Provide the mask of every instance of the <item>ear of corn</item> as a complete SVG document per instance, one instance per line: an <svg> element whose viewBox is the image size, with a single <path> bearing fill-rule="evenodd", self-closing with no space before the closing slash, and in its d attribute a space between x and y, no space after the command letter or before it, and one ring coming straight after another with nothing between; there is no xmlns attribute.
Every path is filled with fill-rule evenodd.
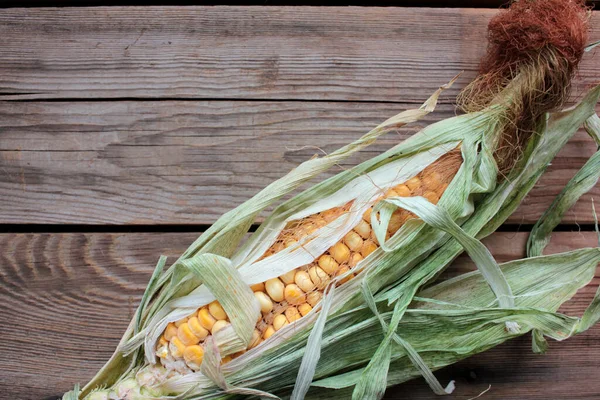
<svg viewBox="0 0 600 400"><path fill-rule="evenodd" d="M541 311L534 316L514 311L516 288L473 237L487 235L513 211L564 143L593 112L600 88L594 89L576 109L549 118L526 149L522 161L501 184L494 182L497 171L488 143L493 133L500 107L439 122L382 155L319 184L277 207L254 235L236 250L246 220L309 177L303 166L218 221L166 273L160 274L164 260L160 261L138 311L112 360L82 392L83 397L102 384L113 388L94 392L93 396L122 392L131 398L150 398L185 393L184 398L212 395L288 393L297 398L326 394L310 387L338 387L355 386L354 397L375 398L387 385L421 372L436 392L444 390L430 371L460 358L447 357L440 365L418 352L427 348L406 332L413 312L408 307L419 288L434 278L464 247L472 254L486 281L477 286L499 297L502 313L496 314L477 311L514 329L508 331L495 325L498 335L489 343L466 328L477 316L464 314L463 332L473 334L473 353L533 328L556 337L547 327L534 325L541 315L550 320L558 318L553 312L582 282L570 287L566 275L558 280L565 283L565 296L539 305ZM445 286L443 299L463 310L458 287ZM568 268L580 266L574 254L558 260ZM337 341L349 332L362 332L351 345ZM392 370L388 380L377 379L380 370ZM587 269L598 254L590 249L588 257ZM456 311L441 308L438 315L456 315ZM434 334L426 340L432 347L440 338ZM360 149L366 141L363 137L350 148ZM339 370L355 366L352 371L338 376ZM409 356L401 363L395 351ZM443 163L454 157L453 169ZM337 151L328 161L340 159ZM473 203L474 196L479 196L476 207ZM439 300L435 295L424 292L429 297Z"/></svg>

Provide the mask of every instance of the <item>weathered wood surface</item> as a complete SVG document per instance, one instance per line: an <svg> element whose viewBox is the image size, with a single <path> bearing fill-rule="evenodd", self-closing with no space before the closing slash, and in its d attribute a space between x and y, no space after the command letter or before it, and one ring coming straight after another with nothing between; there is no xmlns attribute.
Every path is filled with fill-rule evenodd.
<svg viewBox="0 0 600 400"><path fill-rule="evenodd" d="M105 8L64 8L0 9L0 99L85 98L177 98L342 100L420 102L430 93L461 71L466 71L450 93L454 94L474 76L479 59L485 50L486 23L497 11L484 9L380 8L349 7L109 7ZM591 54L585 58L575 86L576 93L599 80L600 63L595 62ZM591 39L600 39L600 19L593 13Z"/></svg>
<svg viewBox="0 0 600 400"><path fill-rule="evenodd" d="M196 233L74 233L70 234L0 234L0 323L4 340L0 342L0 399L38 400L61 394L75 383L89 380L110 356L134 311L159 255L166 254L172 260L196 238ZM552 343L548 354L544 356L530 354L530 337L517 339L485 353L471 358L437 373L441 380L456 379L458 386L455 394L449 399L469 399L492 385L485 399L592 399L600 395L600 373L597 367L597 355L600 351L600 328L596 327L586 333L562 343ZM485 242L500 262L524 256L524 245L527 235L523 233L496 233ZM548 253L597 245L595 233L561 232L554 235ZM387 398L429 399L434 396L421 379L388 390ZM599 282L597 277L592 284L582 290L564 309L568 314L580 314L593 296ZM449 271L451 275L473 268L467 257L460 257Z"/></svg>
<svg viewBox="0 0 600 400"><path fill-rule="evenodd" d="M380 122L402 110L416 105L344 102L200 101L20 102L0 101L0 223L25 224L208 224L302 162L323 151L328 153L363 134ZM566 183L594 152L596 146L584 132L579 132L562 151L537 186L508 222L529 224L535 222ZM418 127L453 115L454 107L443 103L436 111L421 122L386 136L379 142L330 171L335 173L382 152L415 132ZM592 221L591 197L600 195L600 187L595 187L565 217L566 222L586 224Z"/></svg>

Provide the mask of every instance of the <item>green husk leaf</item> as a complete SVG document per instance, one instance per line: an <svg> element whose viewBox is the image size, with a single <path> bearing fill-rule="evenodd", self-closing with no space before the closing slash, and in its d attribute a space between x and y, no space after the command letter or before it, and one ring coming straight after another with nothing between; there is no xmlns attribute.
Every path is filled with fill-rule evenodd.
<svg viewBox="0 0 600 400"><path fill-rule="evenodd" d="M560 222L565 214L579 199L584 194L594 187L600 178L600 151L597 152L591 156L585 164L567 184L534 226L527 242L527 252L529 256L537 256L542 254L543 250L550 241L552 231ZM589 133L597 142L600 146L600 118L595 114L587 120L585 126Z"/></svg>

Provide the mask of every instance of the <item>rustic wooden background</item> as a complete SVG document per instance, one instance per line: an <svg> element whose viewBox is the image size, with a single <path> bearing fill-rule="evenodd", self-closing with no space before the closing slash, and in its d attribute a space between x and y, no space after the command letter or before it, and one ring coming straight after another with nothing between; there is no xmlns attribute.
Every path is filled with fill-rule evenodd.
<svg viewBox="0 0 600 400"><path fill-rule="evenodd" d="M453 99L461 87L475 76L478 59L484 53L486 23L496 11L484 8L272 7L119 6L83 8L0 8L0 334L0 399L54 399L77 382L87 382L109 357L129 321L160 253L176 257L215 219L320 150L331 151L402 109L415 106L457 73L464 71L454 88L443 94L438 110L421 123L385 137L377 145L348 161L349 165L368 158L415 132L420 126L454 114ZM457 389L450 399L470 399L490 387L482 399L600 399L600 327L562 343L552 343L548 355L532 355L527 336L437 372L441 380L456 379ZM520 208L486 243L501 262L523 256L528 230L571 176L596 149L591 140L581 131L567 145ZM547 252L597 245L591 210L592 197L600 198L598 186L569 212ZM574 87L574 98L600 79L600 49L586 55ZM426 399L435 397L421 379L388 390L387 398ZM566 306L564 311L580 314L598 286L597 280ZM591 39L600 40L600 13L593 14ZM453 274L473 267L466 258L459 259L452 268Z"/></svg>

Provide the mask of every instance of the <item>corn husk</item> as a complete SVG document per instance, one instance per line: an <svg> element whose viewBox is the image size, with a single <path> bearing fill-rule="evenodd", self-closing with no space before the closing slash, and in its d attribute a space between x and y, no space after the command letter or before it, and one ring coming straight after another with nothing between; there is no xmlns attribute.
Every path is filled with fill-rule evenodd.
<svg viewBox="0 0 600 400"><path fill-rule="evenodd" d="M67 395L81 398L106 386L115 393L126 389L128 398L150 399L157 398L198 399L242 396L325 397L334 387L342 394L362 399L379 398L388 386L422 373L436 394L445 394L453 388L440 385L431 371L533 329L556 339L565 339L557 332L580 332L583 322L554 313L558 307L591 278L590 272L598 261L598 249L530 259L499 266L478 239L492 233L514 210L568 139L593 113L600 91L597 86L573 109L549 115L539 123L518 164L512 170L506 179L497 184L498 169L492 153L502 126L503 105L437 122L386 152L322 182L280 204L246 242L241 242L259 213L307 181L375 141L378 136L431 113L442 88L419 109L402 112L349 145L325 157L311 159L219 219L164 273L165 258L161 258L136 314L111 360L81 392ZM359 264L356 277L342 286L329 285L323 300L310 314L278 331L272 338L222 366L219 359L247 347L259 310L248 286L290 271L339 240L370 205L376 205L372 217L373 228L382 246ZM231 319L231 325L214 335L207 347L201 371L167 379L146 387L136 386L136 376L148 374L155 359L154 344L168 323L179 319L217 298ZM459 145L464 162L436 206L421 198L391 198L376 202L381 191L413 176ZM296 245L263 260L258 260L289 221L350 202L357 207ZM472 257L480 271L421 292L417 303L414 296L464 250ZM421 217L405 224L394 236L384 242L386 227L393 210L401 206ZM463 350L435 353L453 337L469 339ZM548 277L540 280L533 265L555 265ZM476 334L474 327L490 329L490 337ZM469 299L458 299L468 286ZM586 323L597 320L595 311Z"/></svg>

